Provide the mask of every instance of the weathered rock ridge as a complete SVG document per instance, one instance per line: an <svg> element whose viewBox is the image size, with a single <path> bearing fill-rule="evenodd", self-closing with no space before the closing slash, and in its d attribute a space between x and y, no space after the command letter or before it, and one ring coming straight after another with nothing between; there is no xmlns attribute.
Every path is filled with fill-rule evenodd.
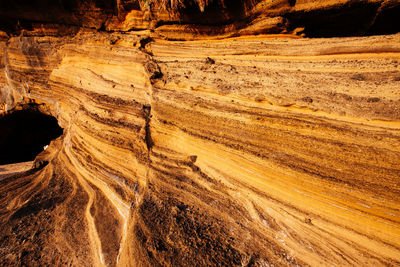
<svg viewBox="0 0 400 267"><path fill-rule="evenodd" d="M166 4L148 1L16 1L2 4L8 11L0 37L0 101L9 113L31 104L44 113L56 117L64 133L35 158L32 169L25 162L19 172L15 164L0 169L0 213L0 265L145 266L270 266L307 265L318 266L375 265L400 265L400 34L333 38L304 38L298 35L319 36L351 35L398 32L398 23L385 27L398 13L398 1L299 1L239 1L234 5L225 1L172 1ZM355 13L360 15L354 27L344 28ZM40 7L48 4L53 12L32 9L34 4Z"/></svg>
<svg viewBox="0 0 400 267"><path fill-rule="evenodd" d="M216 0L63 0L56 1L48 0L38 0L32 1L20 0L18 1L1 1L0 6L0 29L13 33L19 33L24 29L32 29L36 27L54 28L54 24L96 29L103 31L131 31L151 29L163 37L175 39L199 38L204 35L208 38L212 36L226 36L237 35L290 32L300 27L307 36L350 36L368 34L384 34L400 32L400 23L398 19L400 12L400 2L396 0L360 0L356 1L346 0L315 1L309 0L240 0L236 1Z"/></svg>

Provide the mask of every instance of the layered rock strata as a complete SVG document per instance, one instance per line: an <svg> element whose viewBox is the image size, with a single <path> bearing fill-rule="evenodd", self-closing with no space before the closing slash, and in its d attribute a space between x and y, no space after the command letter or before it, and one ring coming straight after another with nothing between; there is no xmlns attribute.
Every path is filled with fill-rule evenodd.
<svg viewBox="0 0 400 267"><path fill-rule="evenodd" d="M193 41L166 38L157 30L114 32L83 28L53 26L24 30L17 36L1 35L1 98L8 111L25 103L34 103L43 112L57 118L64 133L35 159L34 168L0 177L0 264L99 266L188 266L226 265L230 266L307 265L398 265L400 256L400 69L400 35L317 39L300 38L296 34L227 36L216 39L195 36L192 28L181 31Z"/></svg>

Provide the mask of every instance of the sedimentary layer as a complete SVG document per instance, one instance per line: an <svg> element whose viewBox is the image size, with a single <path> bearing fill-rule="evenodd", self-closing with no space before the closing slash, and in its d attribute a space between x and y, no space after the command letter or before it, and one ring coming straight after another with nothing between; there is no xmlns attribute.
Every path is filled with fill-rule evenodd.
<svg viewBox="0 0 400 267"><path fill-rule="evenodd" d="M274 35L253 34L256 26L240 33L241 28L229 25L215 35L208 35L209 27L203 32L183 24L158 25L153 30L106 29L111 20L100 30L76 24L71 26L50 25L0 34L0 98L4 109L11 113L29 104L46 114L56 117L64 133L38 155L30 168L26 164L6 166L0 180L0 265L6 265L139 266L272 266L305 265L319 266L400 265L400 34L341 38L302 38L295 33ZM297 1L296 5L277 1L277 8L312 8L306 1ZM272 16L267 20L254 20L252 25L268 24ZM267 0L247 7L254 12ZM345 6L348 1L333 1L335 6ZM383 1L366 1L370 4Z"/></svg>
<svg viewBox="0 0 400 267"><path fill-rule="evenodd" d="M149 38L148 33L104 34L82 30L75 37L15 37L9 39L4 51L6 80L2 86L14 94L13 100L36 102L46 112L56 117L64 131L63 136L53 142L35 161L49 162L27 172L1 180L2 264L37 262L80 265L85 264L129 265L232 264L260 263L314 265L399 264L399 149L399 35L339 39L304 39L293 36L273 36L243 37L212 41L175 42Z"/></svg>

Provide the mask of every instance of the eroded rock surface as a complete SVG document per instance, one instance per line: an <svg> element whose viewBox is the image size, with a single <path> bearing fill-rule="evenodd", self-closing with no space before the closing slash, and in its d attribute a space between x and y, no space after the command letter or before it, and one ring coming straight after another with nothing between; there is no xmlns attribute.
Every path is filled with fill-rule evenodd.
<svg viewBox="0 0 400 267"><path fill-rule="evenodd" d="M169 12L167 7L156 13L155 4L147 9L133 1L119 1L108 9L95 2L97 14L111 14L105 20L85 13L91 20L75 15L83 10L71 5L70 11L60 10L66 20L76 18L68 27L50 16L40 28L26 12L30 29L9 19L8 32L0 34L0 71L1 100L7 110L18 109L25 103L35 103L44 112L57 118L64 133L35 159L34 168L3 176L0 181L0 265L149 266L204 266L215 265L234 266L311 265L315 266L376 265L399 265L400 254L400 34L337 38L301 38L296 33L312 33L307 22L293 34L263 35L265 25L275 25L275 32L292 31L288 18L299 21L311 12L332 12L347 7L350 12L354 6L348 1L288 1L243 1L240 16L252 18L243 28L241 22L226 22L234 15L228 4L220 21L199 26L182 23L191 19L180 12ZM396 12L396 1L364 1L363 8L373 6L374 19L356 29L361 32L372 31L381 12ZM210 8L224 2L191 3L197 7L193 21L198 22L219 10ZM78 4L92 5L89 0Z"/></svg>

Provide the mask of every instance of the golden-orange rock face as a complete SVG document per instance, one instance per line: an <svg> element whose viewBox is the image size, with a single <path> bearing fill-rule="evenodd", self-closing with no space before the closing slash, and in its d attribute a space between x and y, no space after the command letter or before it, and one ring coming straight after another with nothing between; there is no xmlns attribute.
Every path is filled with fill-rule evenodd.
<svg viewBox="0 0 400 267"><path fill-rule="evenodd" d="M109 18L102 31L81 27L64 29L46 26L21 31L19 36L0 33L0 99L4 110L18 109L23 103L34 103L45 113L56 117L64 133L36 158L32 168L26 163L0 167L0 266L27 265L114 266L395 266L400 264L400 34L338 38L303 38L295 34L263 34L265 28L289 32L290 28L281 27L288 9L308 10L314 8L326 9L346 5L348 1L288 1L255 1L248 5L245 14L259 14L245 27L235 25L213 26L192 26L183 24L147 25L145 20L136 16L137 22L154 30L131 31L135 16L141 9L126 12L124 19ZM278 15L261 17L267 6ZM105 31L113 22L120 32ZM370 5L378 3L383 10L382 1L367 1Z"/></svg>

